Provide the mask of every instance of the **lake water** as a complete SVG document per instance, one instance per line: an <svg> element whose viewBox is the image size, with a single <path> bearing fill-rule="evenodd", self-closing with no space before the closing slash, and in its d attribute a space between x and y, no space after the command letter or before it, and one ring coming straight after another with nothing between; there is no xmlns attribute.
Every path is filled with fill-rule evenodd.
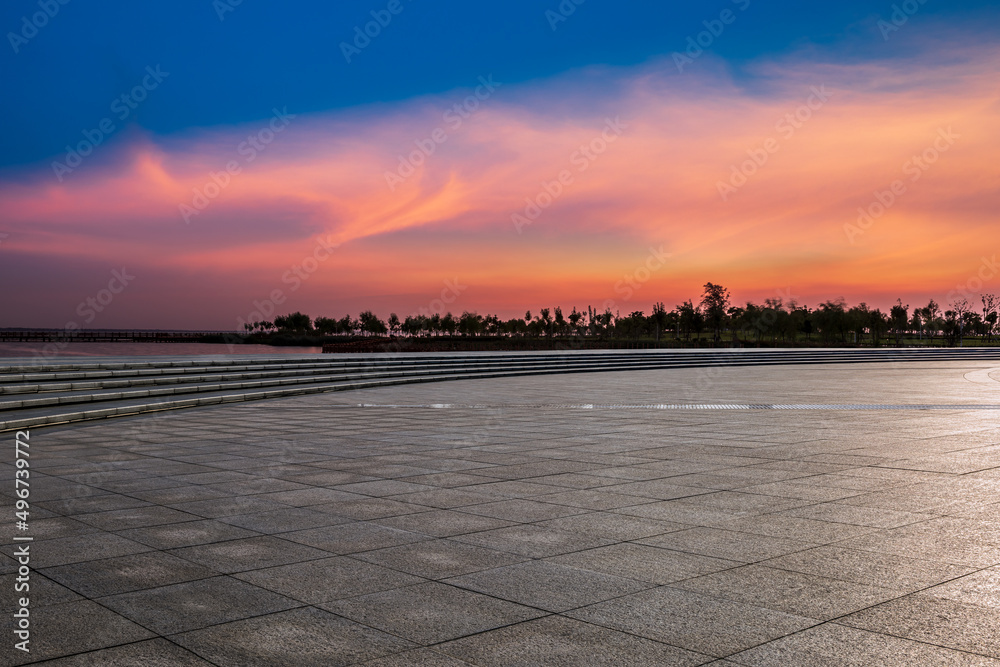
<svg viewBox="0 0 1000 667"><path fill-rule="evenodd" d="M183 356L206 355L261 355L314 354L323 352L320 347L280 347L265 345L236 345L201 343L134 343L130 342L96 343L83 342L41 343L0 342L0 358L21 357L53 361L63 358L71 358L105 356Z"/></svg>

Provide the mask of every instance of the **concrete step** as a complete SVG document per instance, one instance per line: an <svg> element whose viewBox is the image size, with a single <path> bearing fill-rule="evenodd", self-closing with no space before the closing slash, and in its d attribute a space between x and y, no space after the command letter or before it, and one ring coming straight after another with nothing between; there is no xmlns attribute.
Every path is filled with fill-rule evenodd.
<svg viewBox="0 0 1000 667"><path fill-rule="evenodd" d="M105 360L59 364L58 369L40 373L25 373L23 365L0 366L0 394L19 397L0 401L0 431L204 405L420 382L557 373L601 372L720 366L979 360L1000 363L1000 348L940 349L879 349L839 350L665 350L488 354L361 355L331 360L327 357L169 360L153 359L123 362Z"/></svg>

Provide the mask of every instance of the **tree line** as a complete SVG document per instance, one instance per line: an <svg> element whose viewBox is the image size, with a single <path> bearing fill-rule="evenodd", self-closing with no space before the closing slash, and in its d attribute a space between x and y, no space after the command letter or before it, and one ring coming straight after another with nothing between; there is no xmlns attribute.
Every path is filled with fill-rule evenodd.
<svg viewBox="0 0 1000 667"><path fill-rule="evenodd" d="M581 338L604 340L671 341L692 344L793 344L797 342L870 345L914 343L959 345L970 338L989 345L997 333L1000 298L992 294L982 294L978 303L961 297L944 309L932 299L925 306L911 308L900 300L886 313L863 302L849 308L843 298L825 301L814 308L778 298L766 299L760 304L733 305L727 288L706 282L700 301L687 300L668 311L662 301L655 304L650 315L639 310L626 314L590 308L565 312L558 306L508 319L466 311L461 314L412 314L401 320L394 312L385 321L369 310L339 319L309 316L299 312L243 325L248 334L281 334L334 336L472 337Z"/></svg>

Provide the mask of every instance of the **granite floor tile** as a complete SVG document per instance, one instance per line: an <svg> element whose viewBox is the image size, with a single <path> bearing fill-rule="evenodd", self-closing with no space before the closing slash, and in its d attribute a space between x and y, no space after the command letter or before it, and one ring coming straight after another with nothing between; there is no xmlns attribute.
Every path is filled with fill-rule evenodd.
<svg viewBox="0 0 1000 667"><path fill-rule="evenodd" d="M33 572L29 574L27 582L24 577L15 571L0 575L0 590L10 592L1 599L0 610L5 613L13 613L20 608L19 601L26 593L32 609L81 600L82 596L40 572ZM29 588L19 590L15 587L22 587L26 582Z"/></svg>
<svg viewBox="0 0 1000 667"><path fill-rule="evenodd" d="M738 562L631 543L621 543L553 557L546 560L550 562L662 585L740 566Z"/></svg>
<svg viewBox="0 0 1000 667"><path fill-rule="evenodd" d="M748 533L703 527L680 530L637 540L641 544L747 563L761 561L810 548L813 544L796 540L770 537Z"/></svg>
<svg viewBox="0 0 1000 667"><path fill-rule="evenodd" d="M92 512L110 511L135 507L148 506L152 504L144 499L118 494L110 494L104 491L95 490L95 494L47 501L35 500L32 504L38 508L48 510L60 515L74 515Z"/></svg>
<svg viewBox="0 0 1000 667"><path fill-rule="evenodd" d="M349 500L360 500L366 496L325 488L307 487L293 490L286 490L278 492L260 494L259 498L276 502L294 507L305 507L339 502Z"/></svg>
<svg viewBox="0 0 1000 667"><path fill-rule="evenodd" d="M799 616L827 620L902 596L901 591L767 567L761 563L727 570L675 583L675 587L711 596L764 607Z"/></svg>
<svg viewBox="0 0 1000 667"><path fill-rule="evenodd" d="M163 638L157 638L89 652L45 662L45 667L209 667L213 664Z"/></svg>
<svg viewBox="0 0 1000 667"><path fill-rule="evenodd" d="M116 535L104 533L91 533L62 538L47 540L38 544L31 551L31 560L30 564L33 569L38 569L93 560L123 556L153 550L146 545ZM14 554L19 547L11 545L2 548L3 552L9 555Z"/></svg>
<svg viewBox="0 0 1000 667"><path fill-rule="evenodd" d="M100 530L94 526L69 517L59 516L48 518L37 518L36 513L31 512L30 533L36 542L67 537L72 537L94 533Z"/></svg>
<svg viewBox="0 0 1000 667"><path fill-rule="evenodd" d="M537 665L573 667L577 665L655 667L663 665L702 665L709 659L705 656L643 638L559 616L549 616L441 644L436 650L477 665L492 667L505 667Z"/></svg>
<svg viewBox="0 0 1000 667"><path fill-rule="evenodd" d="M823 624L734 655L729 658L733 663L750 667L768 667L774 665L799 665L803 667L862 667L870 665L889 667L934 666L945 667L1000 666L1000 662L979 656L927 644L843 626L833 623Z"/></svg>
<svg viewBox="0 0 1000 667"><path fill-rule="evenodd" d="M32 663L47 659L57 658L86 651L91 651L152 638L154 633L95 602L88 600L79 600L45 607L31 614L30 637L28 647L31 652L23 653L9 644L4 647L4 664L17 665ZM13 638L14 618L8 615L2 623L3 633L9 638Z"/></svg>
<svg viewBox="0 0 1000 667"><path fill-rule="evenodd" d="M544 612L506 601L439 583L431 582L323 604L322 608L364 624L423 645L428 645L477 633L541 616Z"/></svg>
<svg viewBox="0 0 1000 667"><path fill-rule="evenodd" d="M201 520L120 531L119 535L152 548L164 550L256 536L258 533L229 525L220 521L212 520Z"/></svg>
<svg viewBox="0 0 1000 667"><path fill-rule="evenodd" d="M194 546L171 550L169 553L199 564L218 572L228 574L274 566L285 563L293 563L327 557L328 552L271 536L257 536L247 538Z"/></svg>
<svg viewBox="0 0 1000 667"><path fill-rule="evenodd" d="M236 578L296 600L310 604L324 602L423 583L425 579L385 567L342 556L337 556L312 561L250 571L236 574Z"/></svg>
<svg viewBox="0 0 1000 667"><path fill-rule="evenodd" d="M591 512L535 523L536 526L554 530L569 532L615 541L638 540L684 529L687 525L604 512Z"/></svg>
<svg viewBox="0 0 1000 667"><path fill-rule="evenodd" d="M348 554L378 549L425 540L427 536L417 533L392 528L373 523L357 521L325 527L282 533L283 539L317 548L335 554Z"/></svg>
<svg viewBox="0 0 1000 667"><path fill-rule="evenodd" d="M422 648L403 652L359 663L359 667L412 667L418 665L422 667L468 667L470 663L446 655L436 650Z"/></svg>
<svg viewBox="0 0 1000 667"><path fill-rule="evenodd" d="M299 665L305 667L321 667L347 665L412 648L412 643L315 608L301 608L232 622L172 636L171 640L221 667L270 667L278 665Z"/></svg>
<svg viewBox="0 0 1000 667"><path fill-rule="evenodd" d="M923 594L987 608L1000 609L1000 568L995 567L963 576L925 590Z"/></svg>
<svg viewBox="0 0 1000 667"><path fill-rule="evenodd" d="M330 513L342 517L365 521L428 511L428 507L384 498L366 498L358 500L341 501L309 506L310 510Z"/></svg>
<svg viewBox="0 0 1000 667"><path fill-rule="evenodd" d="M78 520L104 531L117 531L165 524L199 520L202 517L166 507L152 506L117 510L77 515Z"/></svg>
<svg viewBox="0 0 1000 667"><path fill-rule="evenodd" d="M162 635L177 633L235 620L286 610L302 605L296 601L227 576L216 577L100 598L100 603L127 618Z"/></svg>
<svg viewBox="0 0 1000 667"><path fill-rule="evenodd" d="M40 429L32 460L32 618L37 614L39 657L67 665L330 664L408 665L517 664L911 665L997 664L1000 576L1000 452L995 410L644 410L624 405L679 403L996 403L993 386L969 381L964 374L989 362L939 362L662 370L476 380L374 388ZM18 565L9 546L0 546L0 586L13 587Z"/></svg>
<svg viewBox="0 0 1000 667"><path fill-rule="evenodd" d="M947 563L909 558L889 554L845 549L834 545L803 550L769 560L766 565L770 567L789 570L863 584L911 592L973 572L972 568Z"/></svg>
<svg viewBox="0 0 1000 667"><path fill-rule="evenodd" d="M374 523L398 529L441 538L455 536L511 526L513 522L456 511L448 510L434 510L373 520Z"/></svg>
<svg viewBox="0 0 1000 667"><path fill-rule="evenodd" d="M444 580L446 583L548 611L559 612L649 588L651 584L612 575L541 561L530 561L523 563Z"/></svg>
<svg viewBox="0 0 1000 667"><path fill-rule="evenodd" d="M490 494L458 488L448 488L442 489L436 488L431 490L392 496L392 499L407 503L442 509L450 509L477 505L498 500L496 494Z"/></svg>
<svg viewBox="0 0 1000 667"><path fill-rule="evenodd" d="M838 623L856 628L936 645L957 650L1000 659L1000 618L995 609L934 596L918 593L854 613L838 620Z"/></svg>
<svg viewBox="0 0 1000 667"><path fill-rule="evenodd" d="M456 536L454 540L533 558L542 558L589 548L611 544L610 540L575 532L561 531L533 524L520 524L508 527Z"/></svg>
<svg viewBox="0 0 1000 667"><path fill-rule="evenodd" d="M264 534L275 534L348 523L350 519L323 512L314 511L306 507L292 507L286 509L224 517L218 518L220 522Z"/></svg>
<svg viewBox="0 0 1000 667"><path fill-rule="evenodd" d="M665 643L699 653L721 657L785 636L816 624L816 620L732 601L724 600L670 587L660 587L567 612L570 617Z"/></svg>
<svg viewBox="0 0 1000 667"><path fill-rule="evenodd" d="M216 575L215 571L163 552L154 551L136 554L83 562L42 569L41 573L84 596L94 598L210 577Z"/></svg>
<svg viewBox="0 0 1000 667"><path fill-rule="evenodd" d="M466 507L463 511L489 517L524 523L540 521L578 514L586 513L585 509L553 504L526 499L511 499L486 503Z"/></svg>
<svg viewBox="0 0 1000 667"><path fill-rule="evenodd" d="M432 540L413 543L355 554L358 559L429 579L441 579L514 564L527 559L502 551L475 546L452 540Z"/></svg>

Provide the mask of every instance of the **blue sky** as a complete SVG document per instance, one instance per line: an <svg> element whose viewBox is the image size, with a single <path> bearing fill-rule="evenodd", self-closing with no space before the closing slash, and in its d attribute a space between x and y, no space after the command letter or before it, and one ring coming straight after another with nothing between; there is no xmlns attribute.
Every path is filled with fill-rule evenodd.
<svg viewBox="0 0 1000 667"><path fill-rule="evenodd" d="M552 30L551 13L561 9L557 0L510 0L487 3L421 0L400 0L402 9L370 44L348 64L339 46L389 3L372 0L283 3L246 0L235 6L207 0L90 3L71 0L14 53L9 33L21 34L23 18L41 11L38 1L10 0L0 8L0 23L7 37L0 53L3 116L12 130L0 135L0 165L24 165L54 157L84 130L107 115L110 102L141 80L145 67L160 64L170 81L130 114L128 122L156 135L267 118L275 105L304 113L391 102L468 85L484 72L510 84L544 78L593 65L630 66L683 50L687 40L727 7L740 16L708 50L728 62L737 77L743 62L788 51L837 45L842 59L893 57L904 48L905 40L871 40L879 18L890 19L894 2L808 2L756 0L692 2L614 2L588 0L577 6L567 0L561 6L576 9ZM972 0L927 0L910 20L915 24L941 21L986 30L997 25L998 3Z"/></svg>
<svg viewBox="0 0 1000 667"><path fill-rule="evenodd" d="M997 157L1000 152L1000 3L977 0L900 0L805 3L788 0L716 0L696 2L344 0L339 2L7 0L0 9L0 107L5 129L0 138L0 326L47 326L233 328L277 310L338 317L368 309L405 315L443 303L442 291L465 285L446 308L513 315L544 307L638 309L696 298L706 280L730 286L735 301L780 297L811 305L839 296L887 308L897 299L946 303L972 289L1000 292L1000 273L985 261L1000 247ZM106 289L115 271L137 276L96 318L82 318L80 304ZM342 45L375 26L379 32L345 58ZM704 48L680 68L673 54L687 52L694 39ZM475 106L457 125L447 112L458 102Z"/></svg>

